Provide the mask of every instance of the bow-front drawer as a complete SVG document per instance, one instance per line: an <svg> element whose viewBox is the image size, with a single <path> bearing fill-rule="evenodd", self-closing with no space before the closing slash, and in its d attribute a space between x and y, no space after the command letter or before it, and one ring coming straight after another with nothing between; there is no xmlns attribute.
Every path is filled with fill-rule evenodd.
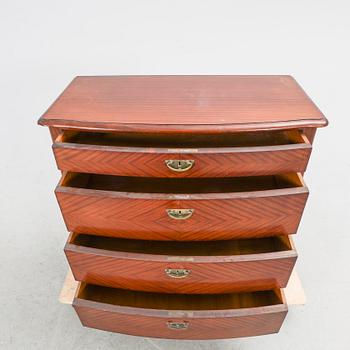
<svg viewBox="0 0 350 350"><path fill-rule="evenodd" d="M212 339L254 336L278 332L287 312L287 306L281 291L276 289L253 292L222 294L194 294L190 295L178 294L166 294L134 291L104 287L82 283L73 301L73 305L83 325L107 331L147 337L155 337L175 339Z"/></svg>
<svg viewBox="0 0 350 350"><path fill-rule="evenodd" d="M248 291L278 287L282 288L286 286L298 255L289 236L279 236L256 239L198 242L144 241L115 238L73 233L68 239L65 250L70 266L76 280L94 284L126 289L172 293L225 293L235 291Z"/></svg>
<svg viewBox="0 0 350 350"><path fill-rule="evenodd" d="M230 134L173 134L103 133L80 131L65 131L56 138L53 148L58 167L61 171L69 171L90 173L132 176L167 177L220 177L261 175L294 172L304 172L306 168L312 147L306 136L300 130L286 130L284 131L267 131Z"/></svg>
<svg viewBox="0 0 350 350"><path fill-rule="evenodd" d="M76 173L66 173L55 190L68 230L72 232L87 233L127 238L153 240L215 240L292 234L296 232L309 193L300 174L288 174L275 176L199 179L179 179L124 177Z"/></svg>

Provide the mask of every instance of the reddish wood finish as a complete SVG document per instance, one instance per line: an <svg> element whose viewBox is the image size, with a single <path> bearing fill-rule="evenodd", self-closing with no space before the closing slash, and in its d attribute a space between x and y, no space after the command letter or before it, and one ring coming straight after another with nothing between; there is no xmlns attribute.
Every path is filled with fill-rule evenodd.
<svg viewBox="0 0 350 350"><path fill-rule="evenodd" d="M304 131L303 132L307 138L310 143L313 144L314 138L316 134L316 130L318 129L314 128L306 128L302 130Z"/></svg>
<svg viewBox="0 0 350 350"><path fill-rule="evenodd" d="M269 238L230 243L225 241L221 242L181 242L181 245L165 242L125 242L112 238L91 237L84 235L71 234L65 247L65 252L72 271L76 280L94 284L126 289L172 293L224 293L236 291L247 291L269 289L277 287L281 288L286 286L298 255L288 237L274 238ZM173 278L166 274L165 269L184 269L189 270L188 276L181 278ZM245 253L245 247L250 251ZM152 251L148 254L145 250Z"/></svg>
<svg viewBox="0 0 350 350"><path fill-rule="evenodd" d="M288 76L106 76L104 77L76 77L56 101L40 119L38 124L67 128L144 132L148 131L165 132L204 132L241 131L309 127L319 127L327 125L327 120L292 77Z"/></svg>
<svg viewBox="0 0 350 350"><path fill-rule="evenodd" d="M219 177L242 176L263 175L305 171L311 152L312 146L304 135L298 136L300 143L252 147L238 147L184 148L125 147L72 143L58 141L54 143L53 148L58 167L61 171L72 171L90 173L133 176L178 177ZM165 161L170 159L181 159L194 160L194 166L186 172L174 172L167 167ZM232 135L233 141L236 135ZM211 145L215 146L215 140Z"/></svg>
<svg viewBox="0 0 350 350"><path fill-rule="evenodd" d="M204 295L203 300L195 296L200 305L204 305L204 310L187 309L185 305L189 302L179 301L181 295L170 295L166 298L167 304L175 307L170 310L143 307L143 298L139 291L135 297L137 305L133 303L114 304L98 301L90 300L78 294L74 300L73 305L83 325L90 327L108 331L141 336L175 339L216 339L254 336L278 332L287 312L287 306L283 298L276 295L271 301L257 303L263 306L232 305L236 308L225 308L219 301L227 298L219 295L212 301ZM186 323L188 329L171 329L167 326L169 322ZM253 296L246 293L240 296L241 300L253 298L256 302L263 296L261 292ZM92 299L99 300L103 299L101 294ZM184 296L187 301L188 296ZM182 306L186 308L178 308Z"/></svg>
<svg viewBox="0 0 350 350"><path fill-rule="evenodd" d="M55 141L58 137L58 136L62 134L62 130L58 128L53 127L49 127L49 129L52 141L55 142Z"/></svg>
<svg viewBox="0 0 350 350"><path fill-rule="evenodd" d="M237 192L205 193L205 190L210 191L210 187L203 189L204 193L190 193L186 194L109 191L70 187L65 184L73 174L68 173L61 181L55 190L68 230L72 232L93 234L128 238L154 240L214 240L270 236L279 234L286 235L296 233L308 195L308 191L301 178L300 186L259 191ZM194 213L188 220L174 220L167 215L166 209L179 209L194 209ZM143 183L135 179L131 188L143 188ZM187 187L187 191L192 191L191 186L200 185L199 179ZM223 179L219 180L213 178L213 182L223 183ZM167 185L163 184L163 192ZM146 185L143 191L147 191Z"/></svg>
<svg viewBox="0 0 350 350"><path fill-rule="evenodd" d="M68 230L73 232L66 245L65 252L76 279L82 281L73 303L83 325L103 330L141 336L180 339L214 339L253 336L278 332L287 312L285 300L279 288L285 286L298 255L288 235L296 232L309 194L301 175L306 169L316 128L326 126L328 121L291 76L276 76L126 76L76 77L60 96L39 120L39 124L49 126L58 168L64 172L55 192ZM194 165L186 172L176 173L166 167L165 160L194 160ZM167 209L192 209L186 219L176 220L168 216ZM165 273L165 269L187 269L186 278L174 279ZM170 329L175 323L185 329Z"/></svg>

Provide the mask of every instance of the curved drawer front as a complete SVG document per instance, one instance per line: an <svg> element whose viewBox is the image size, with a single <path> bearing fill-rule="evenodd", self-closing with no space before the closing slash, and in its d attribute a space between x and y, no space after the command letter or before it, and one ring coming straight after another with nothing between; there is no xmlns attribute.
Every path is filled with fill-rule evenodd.
<svg viewBox="0 0 350 350"><path fill-rule="evenodd" d="M74 300L73 305L83 325L89 327L114 332L142 336L175 339L215 339L254 336L278 332L287 312L287 306L279 290L274 290L246 293L206 295L184 295L137 292L82 284Z"/></svg>
<svg viewBox="0 0 350 350"><path fill-rule="evenodd" d="M156 135L139 137L114 134L80 132L76 133L65 131L54 143L53 148L58 167L61 171L65 171L130 176L169 177L222 177L260 175L293 172L305 172L312 147L306 136L301 131L287 131L258 133L250 133L243 135L206 135L201 137L192 135L182 136L167 136L168 140ZM141 144L143 146L132 146Z"/></svg>
<svg viewBox="0 0 350 350"><path fill-rule="evenodd" d="M179 179L160 179L156 181L149 179L111 177L104 175L90 175L67 173L55 190L68 230L79 233L88 233L127 238L155 240L215 240L292 234L296 232L307 199L308 191L299 175L294 174L288 175L250 178L220 179L188 179L179 182ZM168 189L169 193L157 193L157 188ZM133 190L146 192L129 192Z"/></svg>
<svg viewBox="0 0 350 350"><path fill-rule="evenodd" d="M126 289L172 293L225 293L235 291L247 291L278 287L282 288L286 286L297 257L293 244L288 236L283 236L245 240L202 242L173 242L129 240L81 234L71 234L65 247L65 252L76 280L94 284Z"/></svg>

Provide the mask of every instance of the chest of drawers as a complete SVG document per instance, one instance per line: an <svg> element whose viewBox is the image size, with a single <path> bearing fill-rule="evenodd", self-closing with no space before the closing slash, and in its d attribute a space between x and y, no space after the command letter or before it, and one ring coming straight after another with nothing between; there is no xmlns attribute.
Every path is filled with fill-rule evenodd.
<svg viewBox="0 0 350 350"><path fill-rule="evenodd" d="M55 158L62 175L55 192L69 235L64 250L75 279L80 282L73 305L83 325L109 331L142 336L181 339L208 339L252 336L278 332L287 312L287 304L282 290L287 284L297 258L297 253L291 235L296 233L309 194L303 178L311 152L316 129L327 125L326 119L291 76L107 76L103 77L76 77L40 119L39 124L48 126L51 133Z"/></svg>

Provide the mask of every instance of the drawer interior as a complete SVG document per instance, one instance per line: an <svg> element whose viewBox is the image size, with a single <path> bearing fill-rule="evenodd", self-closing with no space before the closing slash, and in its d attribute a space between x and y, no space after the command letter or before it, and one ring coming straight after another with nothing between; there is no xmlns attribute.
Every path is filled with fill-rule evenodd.
<svg viewBox="0 0 350 350"><path fill-rule="evenodd" d="M240 133L208 134L190 135L186 134L136 133L89 132L83 131L72 131L66 130L56 141L61 142L77 144L83 144L122 147L155 147L160 148L164 147L169 148L191 148L206 147L210 148L217 147L245 147L266 146L296 144L308 142L305 136L299 130L267 131Z"/></svg>
<svg viewBox="0 0 350 350"><path fill-rule="evenodd" d="M109 304L149 309L178 310L217 310L232 309L249 308L273 305L283 304L283 298L280 291L276 289L252 292L217 294L168 294L149 292L143 292L105 287L89 284L82 283L80 288L76 297L82 299Z"/></svg>
<svg viewBox="0 0 350 350"><path fill-rule="evenodd" d="M177 256L222 256L243 255L289 251L293 249L291 242L287 236L277 236L255 239L241 239L222 241L193 242L189 241L180 242L176 241L158 241L136 240L107 237L74 233L71 237L69 243L79 246L106 250L132 253Z"/></svg>
<svg viewBox="0 0 350 350"><path fill-rule="evenodd" d="M302 178L296 173L278 175L245 177L223 178L156 178L130 177L106 175L78 173L68 172L61 183L61 186L92 189L97 190L127 192L152 193L174 193L178 194L199 193L215 193L236 192L259 191L299 187L303 187Z"/></svg>

